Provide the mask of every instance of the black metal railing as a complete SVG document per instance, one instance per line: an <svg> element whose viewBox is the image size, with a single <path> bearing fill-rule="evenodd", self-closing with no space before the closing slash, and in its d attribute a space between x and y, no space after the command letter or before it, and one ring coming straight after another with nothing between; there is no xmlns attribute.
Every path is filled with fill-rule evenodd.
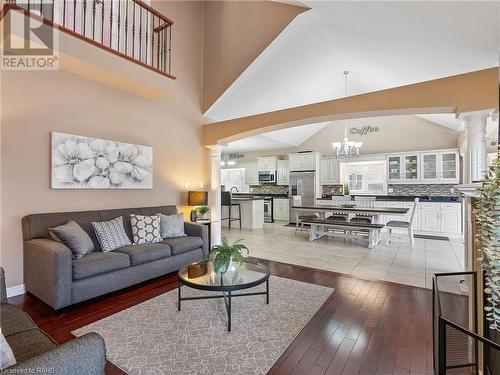
<svg viewBox="0 0 500 375"><path fill-rule="evenodd" d="M17 9L32 17L41 18L46 23L98 46L136 63L173 78L171 74L172 58L172 21L147 4L140 0L6 0L6 10Z"/></svg>
<svg viewBox="0 0 500 375"><path fill-rule="evenodd" d="M491 350L500 351L500 345L479 334L478 329L478 321L477 276L476 272L471 271L467 272L438 273L433 276L433 341L434 367L435 373L439 375L452 374L479 374L479 345L483 346L482 363L487 365L485 359ZM440 287L440 283L444 280L448 281L453 278L457 281L456 286L461 287L468 292L461 292L450 288L445 285Z"/></svg>

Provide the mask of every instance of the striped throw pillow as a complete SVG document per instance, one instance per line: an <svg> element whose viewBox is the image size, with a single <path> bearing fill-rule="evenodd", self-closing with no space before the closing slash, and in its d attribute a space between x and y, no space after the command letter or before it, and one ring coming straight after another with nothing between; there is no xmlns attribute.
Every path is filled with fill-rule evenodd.
<svg viewBox="0 0 500 375"><path fill-rule="evenodd" d="M100 245L103 252L108 252L125 246L132 245L132 244L125 231L123 223L123 217L120 216L116 218L109 221L99 222L92 222L93 227Z"/></svg>

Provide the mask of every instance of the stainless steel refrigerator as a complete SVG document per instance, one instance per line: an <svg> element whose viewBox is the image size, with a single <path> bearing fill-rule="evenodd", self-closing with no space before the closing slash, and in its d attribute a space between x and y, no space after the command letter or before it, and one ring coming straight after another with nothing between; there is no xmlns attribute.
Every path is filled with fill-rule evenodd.
<svg viewBox="0 0 500 375"><path fill-rule="evenodd" d="M294 224L296 220L295 209L291 208L293 204L293 196L301 196L302 205L306 206L307 205L312 206L315 204L316 184L315 171L309 171L307 172L290 172L289 177L289 191L290 197L289 222Z"/></svg>

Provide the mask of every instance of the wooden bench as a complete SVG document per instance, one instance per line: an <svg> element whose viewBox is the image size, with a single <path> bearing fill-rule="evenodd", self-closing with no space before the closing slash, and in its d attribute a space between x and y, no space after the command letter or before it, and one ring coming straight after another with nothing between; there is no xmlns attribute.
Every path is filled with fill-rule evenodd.
<svg viewBox="0 0 500 375"><path fill-rule="evenodd" d="M311 228L309 240L314 241L324 236L337 236L352 239L359 239L359 237L366 237L368 241L368 248L374 248L380 241L380 235L381 229L383 229L385 225L381 224L359 223L333 220L318 220L311 219L301 221L305 224L309 224ZM345 233L334 233L332 230L337 229L342 231Z"/></svg>

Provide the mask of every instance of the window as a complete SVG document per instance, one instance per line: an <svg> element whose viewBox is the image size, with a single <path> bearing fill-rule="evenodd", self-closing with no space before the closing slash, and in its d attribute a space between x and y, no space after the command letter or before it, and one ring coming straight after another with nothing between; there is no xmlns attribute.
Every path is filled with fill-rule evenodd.
<svg viewBox="0 0 500 375"><path fill-rule="evenodd" d="M225 191L229 191L233 187L237 188L239 192L249 192L249 187L245 181L245 168L231 168L227 169L221 169L221 185L224 187Z"/></svg>
<svg viewBox="0 0 500 375"><path fill-rule="evenodd" d="M351 161L341 162L340 165L341 181L348 184L351 193L360 194L387 194L386 169L386 164L385 160L376 160L372 161Z"/></svg>

